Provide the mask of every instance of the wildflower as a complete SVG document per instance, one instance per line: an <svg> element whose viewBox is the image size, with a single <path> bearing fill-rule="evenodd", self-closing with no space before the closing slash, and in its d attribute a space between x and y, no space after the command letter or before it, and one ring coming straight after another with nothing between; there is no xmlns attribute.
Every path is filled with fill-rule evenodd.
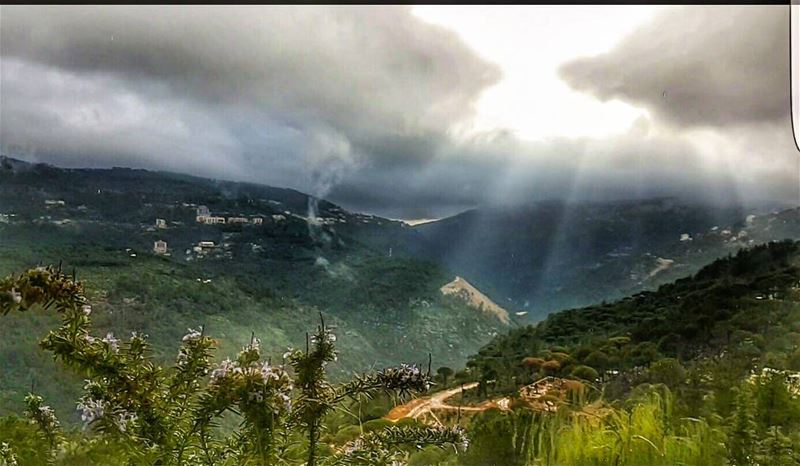
<svg viewBox="0 0 800 466"><path fill-rule="evenodd" d="M119 340L115 338L112 332L108 332L106 336L102 341L108 345L111 350L112 351L116 353L119 351Z"/></svg>
<svg viewBox="0 0 800 466"><path fill-rule="evenodd" d="M366 448L367 447L366 443L362 437L357 438L357 439L346 444L343 452L345 456L350 456Z"/></svg>
<svg viewBox="0 0 800 466"><path fill-rule="evenodd" d="M54 411L51 407L47 405L44 405L39 408L40 413L48 417L54 415Z"/></svg>
<svg viewBox="0 0 800 466"><path fill-rule="evenodd" d="M192 340L196 340L200 338L202 333L198 331L193 329L189 328L187 334L183 336L182 341L185 342Z"/></svg>
<svg viewBox="0 0 800 466"><path fill-rule="evenodd" d="M105 412L105 403L101 400L97 400L85 397L77 404L77 408L81 413L81 419L88 424L102 417Z"/></svg>
<svg viewBox="0 0 800 466"><path fill-rule="evenodd" d="M292 406L291 398L286 394L284 393L280 393L279 396L283 402L285 411L290 412L291 412ZM291 388L288 389L291 390Z"/></svg>
<svg viewBox="0 0 800 466"><path fill-rule="evenodd" d="M137 416L133 413L125 411L118 414L115 419L115 423L119 430L124 433L136 422Z"/></svg>
<svg viewBox="0 0 800 466"><path fill-rule="evenodd" d="M87 316L91 315L92 309L91 305L83 305L82 308L82 313Z"/></svg>
<svg viewBox="0 0 800 466"><path fill-rule="evenodd" d="M224 378L229 372L237 368L237 363L233 362L229 359L225 359L225 360L221 362L217 368L212 371L210 383L213 384L218 383L220 379Z"/></svg>
<svg viewBox="0 0 800 466"><path fill-rule="evenodd" d="M0 445L0 463L9 466L18 466L17 458L15 454L8 443L2 442Z"/></svg>
<svg viewBox="0 0 800 466"><path fill-rule="evenodd" d="M46 436L51 446L54 446L59 436L60 424L55 415L55 413L51 407L43 404L43 398L37 395L29 394L24 399L26 405L25 414L31 423L37 426L40 431Z"/></svg>
<svg viewBox="0 0 800 466"><path fill-rule="evenodd" d="M22 298L21 294L16 291L16 289L12 288L8 293L12 301L16 304L17 304L21 303L22 299Z"/></svg>
<svg viewBox="0 0 800 466"><path fill-rule="evenodd" d="M271 378L275 380L280 380L280 375L278 374L278 370L273 369L268 362L265 362L261 369L261 374L264 380L267 381Z"/></svg>
<svg viewBox="0 0 800 466"><path fill-rule="evenodd" d="M101 385L98 382L87 379L86 378L83 388L84 391L89 392L95 391L101 389Z"/></svg>

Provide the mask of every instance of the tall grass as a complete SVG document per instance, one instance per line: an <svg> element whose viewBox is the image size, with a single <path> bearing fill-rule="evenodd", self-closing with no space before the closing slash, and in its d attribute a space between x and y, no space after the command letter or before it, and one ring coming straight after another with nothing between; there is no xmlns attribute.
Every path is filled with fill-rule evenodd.
<svg viewBox="0 0 800 466"><path fill-rule="evenodd" d="M689 418L673 418L671 394L652 393L632 404L628 409L612 409L593 413L587 410L578 414L563 412L556 415L533 415L528 423L528 432L518 441L525 445L522 452L522 463L530 465L564 466L603 465L626 466L653 466L666 465L707 466L725 464L724 432L709 425L705 420Z"/></svg>

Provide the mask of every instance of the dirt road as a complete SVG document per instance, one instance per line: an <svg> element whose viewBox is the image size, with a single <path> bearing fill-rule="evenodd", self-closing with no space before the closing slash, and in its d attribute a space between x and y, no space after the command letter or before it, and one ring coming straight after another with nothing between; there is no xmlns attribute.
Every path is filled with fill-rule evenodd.
<svg viewBox="0 0 800 466"><path fill-rule="evenodd" d="M397 406L388 413L385 419L395 422L404 418L411 418L416 419L435 410L460 410L464 412L475 411L482 411L488 408L483 406L473 407L465 406L467 407L454 406L444 403L450 398L465 391L473 389L479 385L476 381L459 387L438 392L430 396L415 399L405 404Z"/></svg>
<svg viewBox="0 0 800 466"><path fill-rule="evenodd" d="M439 422L433 411L446 411L479 412L494 408L505 410L510 409L511 398L506 397L484 401L476 406L454 406L446 403L447 400L462 392L476 388L479 384L474 382L462 386L442 391L426 397L417 398L405 404L397 406L388 413L384 418L390 421L395 422L405 418L419 419L427 415ZM532 384L521 388L519 392L520 398L528 402L532 409L549 412L556 411L557 405L552 401L541 401L542 397L552 391L562 391L567 389L563 385L575 382L553 377L545 377Z"/></svg>

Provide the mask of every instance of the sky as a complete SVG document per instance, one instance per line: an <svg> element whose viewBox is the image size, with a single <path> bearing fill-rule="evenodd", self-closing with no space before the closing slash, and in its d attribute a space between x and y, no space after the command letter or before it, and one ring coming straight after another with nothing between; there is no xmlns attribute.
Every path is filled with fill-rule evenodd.
<svg viewBox="0 0 800 466"><path fill-rule="evenodd" d="M478 6L326 7L238 6L0 7L0 151L13 157L71 167L130 166L295 188L353 209L401 219L437 218L480 205L523 203L546 199L575 201L643 198L666 195L726 204L782 203L796 206L800 200L798 153L792 140L789 113L788 6Z"/></svg>

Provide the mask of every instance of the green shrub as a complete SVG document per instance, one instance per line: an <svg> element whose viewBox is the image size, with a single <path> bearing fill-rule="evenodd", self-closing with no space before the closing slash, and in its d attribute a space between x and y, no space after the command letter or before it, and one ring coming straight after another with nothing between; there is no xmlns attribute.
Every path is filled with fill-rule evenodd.
<svg viewBox="0 0 800 466"><path fill-rule="evenodd" d="M574 368L571 373L572 376L580 379L593 382L599 378L598 372L594 369L588 366L581 365Z"/></svg>
<svg viewBox="0 0 800 466"><path fill-rule="evenodd" d="M397 427L379 419L365 423L365 433L336 454L320 440L324 427L322 420L339 404L381 393L421 393L430 389L430 377L412 365L360 375L345 383L331 384L327 379L327 365L337 359L334 334L323 320L309 339L305 350L288 350L281 365L262 360L260 341L253 336L234 360L227 359L215 366L211 357L217 343L201 329L191 329L183 336L173 368L154 364L146 336L136 333L124 341L109 333L104 337L92 335L91 308L84 294L82 285L54 268L40 267L0 281L0 311L4 315L40 306L56 310L62 323L39 343L55 358L88 379L78 406L88 427L102 441L122 444L121 450L139 464L282 464L297 459L297 451L289 452L299 438L306 438L305 465L312 466L328 460L354 463L393 460L404 455L403 445L465 445L465 439L461 429L409 427ZM53 462L69 441L51 407L37 394L26 397L26 415L36 428L36 435L49 462ZM242 419L239 428L228 434L217 428L225 413L234 413ZM2 455L28 455L23 441L19 446L2 444Z"/></svg>

